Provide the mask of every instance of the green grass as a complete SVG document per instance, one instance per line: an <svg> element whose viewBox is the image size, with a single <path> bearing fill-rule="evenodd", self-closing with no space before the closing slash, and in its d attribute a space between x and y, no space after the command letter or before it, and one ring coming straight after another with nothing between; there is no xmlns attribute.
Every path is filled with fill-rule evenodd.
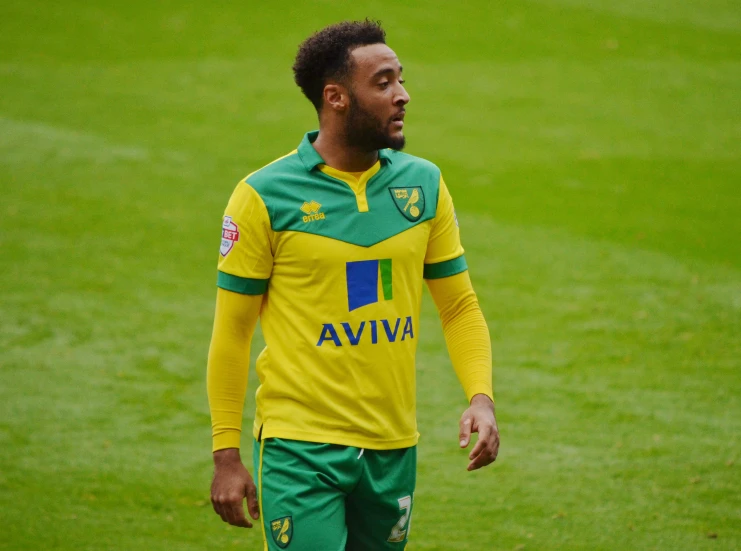
<svg viewBox="0 0 741 551"><path fill-rule="evenodd" d="M467 474L465 454L457 450L457 419L465 404L449 364L433 305L425 299L419 357L420 472L410 550L733 550L741 548L741 360L741 6L728 0L589 1L342 3L327 0L305 5L289 2L183 5L177 2L5 2L0 10L0 549L131 550L261 549L260 534L227 527L209 510L210 440L204 373L211 321L221 212L237 179L294 147L316 118L292 82L290 67L299 40L328 22L367 15L382 18L405 68L411 100L407 121L408 151L439 163L455 199L472 277L491 328L502 450L495 467ZM255 382L253 375L246 411L251 415Z"/></svg>

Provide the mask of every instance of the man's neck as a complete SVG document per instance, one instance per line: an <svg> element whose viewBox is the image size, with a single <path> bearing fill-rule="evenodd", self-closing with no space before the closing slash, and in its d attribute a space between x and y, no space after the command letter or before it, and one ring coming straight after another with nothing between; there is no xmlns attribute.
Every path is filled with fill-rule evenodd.
<svg viewBox="0 0 741 551"><path fill-rule="evenodd" d="M341 137L336 134L320 130L318 137L313 143L313 146L328 166L344 172L362 172L367 170L373 166L378 160L378 150L369 151L360 149L347 145Z"/></svg>

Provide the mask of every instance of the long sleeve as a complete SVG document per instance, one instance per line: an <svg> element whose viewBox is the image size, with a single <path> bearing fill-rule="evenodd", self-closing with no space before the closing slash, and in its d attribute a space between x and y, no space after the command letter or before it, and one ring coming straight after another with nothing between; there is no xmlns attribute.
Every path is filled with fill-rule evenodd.
<svg viewBox="0 0 741 551"><path fill-rule="evenodd" d="M250 357L250 342L259 317L263 296L237 293L218 288L213 332L208 356L207 379L207 390L212 422L213 451L226 448L240 448L240 441L243 409L247 386Z"/></svg>
<svg viewBox="0 0 741 551"><path fill-rule="evenodd" d="M469 277L468 270L451 276L427 280L427 284L440 315L449 355L457 376L463 387L469 402L475 394L484 394L493 399L492 384L492 359L491 346L488 328Z"/></svg>

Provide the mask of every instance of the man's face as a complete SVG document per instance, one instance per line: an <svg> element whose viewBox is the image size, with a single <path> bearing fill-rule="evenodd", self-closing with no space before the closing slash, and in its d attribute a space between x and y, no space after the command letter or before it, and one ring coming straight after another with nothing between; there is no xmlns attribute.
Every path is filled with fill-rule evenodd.
<svg viewBox="0 0 741 551"><path fill-rule="evenodd" d="M350 102L346 120L346 137L349 145L368 150L374 150L386 148L401 150L405 144L403 132L405 105L411 100L403 86L402 68L395 53L386 44L375 44L356 48L351 52L352 66L349 90Z"/></svg>

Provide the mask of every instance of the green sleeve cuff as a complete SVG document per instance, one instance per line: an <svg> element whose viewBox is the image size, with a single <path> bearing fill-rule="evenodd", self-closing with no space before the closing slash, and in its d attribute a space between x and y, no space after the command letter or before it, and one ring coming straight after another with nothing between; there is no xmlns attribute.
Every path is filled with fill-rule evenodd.
<svg viewBox="0 0 741 551"><path fill-rule="evenodd" d="M433 264L424 264L423 279L437 279L447 277L461 273L467 270L468 268L464 255L447 261Z"/></svg>
<svg viewBox="0 0 741 551"><path fill-rule="evenodd" d="M219 271L217 278L217 286L223 289L241 294L254 295L264 294L267 290L269 279L257 279L240 277Z"/></svg>

